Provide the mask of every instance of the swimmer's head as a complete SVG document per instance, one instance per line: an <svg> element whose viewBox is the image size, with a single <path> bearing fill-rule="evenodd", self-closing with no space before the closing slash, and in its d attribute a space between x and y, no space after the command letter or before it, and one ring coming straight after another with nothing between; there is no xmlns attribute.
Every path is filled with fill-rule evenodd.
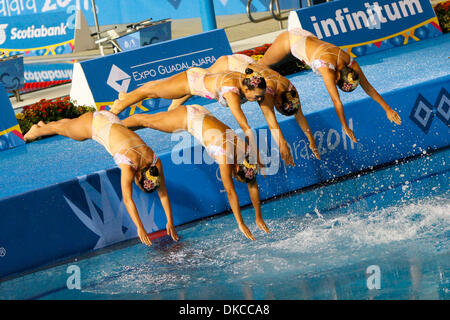
<svg viewBox="0 0 450 320"><path fill-rule="evenodd" d="M243 92L245 96L248 101L254 101L263 102L266 89L266 82L263 76L259 73L254 71L250 68L245 69L245 75L242 83L244 87L244 92Z"/></svg>
<svg viewBox="0 0 450 320"><path fill-rule="evenodd" d="M341 69L338 73L338 77L337 84L340 89L345 92L350 92L354 90L358 87L359 83L359 74L353 69L349 67L345 66L345 67Z"/></svg>
<svg viewBox="0 0 450 320"><path fill-rule="evenodd" d="M136 174L135 181L138 187L143 191L147 193L150 193L156 190L160 185L160 177L158 168L155 166L147 166L142 169Z"/></svg>
<svg viewBox="0 0 450 320"><path fill-rule="evenodd" d="M248 155L241 164L236 164L234 169L233 171L233 175L239 182L246 183L253 183L256 181L256 177L258 172L258 165L249 163L249 160Z"/></svg>
<svg viewBox="0 0 450 320"><path fill-rule="evenodd" d="M300 101L299 96L297 91L294 87L293 89L286 91L285 91L280 95L281 101L275 104L276 109L282 114L286 116L294 115L299 109L301 105L300 106Z"/></svg>

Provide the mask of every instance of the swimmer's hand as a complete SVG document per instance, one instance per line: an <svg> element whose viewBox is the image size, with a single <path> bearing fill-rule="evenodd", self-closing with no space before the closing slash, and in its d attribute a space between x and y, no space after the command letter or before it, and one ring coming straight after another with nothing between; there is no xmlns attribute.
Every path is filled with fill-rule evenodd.
<svg viewBox="0 0 450 320"><path fill-rule="evenodd" d="M255 240L254 236L252 234L248 228L244 223L240 224L239 223L239 228L242 233L249 239L251 240Z"/></svg>
<svg viewBox="0 0 450 320"><path fill-rule="evenodd" d="M318 160L321 160L321 157L318 149L316 145L314 144L316 143L310 143L310 145L309 146L311 150L315 156Z"/></svg>
<svg viewBox="0 0 450 320"><path fill-rule="evenodd" d="M148 246L151 246L151 241L145 229L143 228L138 228L138 235L142 243Z"/></svg>
<svg viewBox="0 0 450 320"><path fill-rule="evenodd" d="M166 226L167 233L174 241L178 241L179 239L177 233L173 224L171 223L167 223Z"/></svg>
<svg viewBox="0 0 450 320"><path fill-rule="evenodd" d="M262 162L259 156L258 154L257 164L258 163L260 175L261 173L264 177L265 178L266 176L265 171L266 165L263 163Z"/></svg>
<svg viewBox="0 0 450 320"><path fill-rule="evenodd" d="M289 146L288 147L287 143L281 143L280 148L280 154L282 159L285 163L287 165L295 166L295 164L293 160L293 156L292 155Z"/></svg>
<svg viewBox="0 0 450 320"><path fill-rule="evenodd" d="M259 229L266 232L266 233L270 233L269 229L268 228L263 219L258 219L257 217L256 222L256 223Z"/></svg>
<svg viewBox="0 0 450 320"><path fill-rule="evenodd" d="M401 119L397 112L392 109L388 109L390 110L386 111L387 118L388 118L390 122L393 122L400 126L401 122Z"/></svg>
<svg viewBox="0 0 450 320"><path fill-rule="evenodd" d="M353 132L348 126L345 126L344 129L344 131L349 138L354 142L357 143L357 141Z"/></svg>

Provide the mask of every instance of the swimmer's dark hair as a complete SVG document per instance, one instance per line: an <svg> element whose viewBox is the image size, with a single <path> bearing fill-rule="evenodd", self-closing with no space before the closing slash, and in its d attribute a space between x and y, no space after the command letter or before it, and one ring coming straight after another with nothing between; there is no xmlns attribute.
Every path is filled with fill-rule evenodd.
<svg viewBox="0 0 450 320"><path fill-rule="evenodd" d="M300 107L300 101L299 96L296 89L291 89L293 90L284 91L281 95L281 105L276 104L276 109L282 114L286 116L290 116L293 115L298 112L298 111Z"/></svg>
<svg viewBox="0 0 450 320"><path fill-rule="evenodd" d="M245 72L245 76L243 80L243 84L249 88L251 90L258 88L262 89L266 89L267 85L264 77L258 72L252 71L254 70L250 68L246 68Z"/></svg>
<svg viewBox="0 0 450 320"><path fill-rule="evenodd" d="M141 170L141 177L139 181L139 186L143 191L147 193L151 193L157 189L160 185L160 177L158 168L155 166L147 166L142 169Z"/></svg>
<svg viewBox="0 0 450 320"><path fill-rule="evenodd" d="M358 87L359 83L359 74L353 69L347 66L346 66L340 70L340 78L337 84L340 89L345 92L350 92L354 90Z"/></svg>
<svg viewBox="0 0 450 320"><path fill-rule="evenodd" d="M258 171L258 165L256 164L250 164L249 161L249 156L246 156L246 157L243 163L238 165L238 171L232 173L239 182L248 183L253 184L256 180L256 179Z"/></svg>

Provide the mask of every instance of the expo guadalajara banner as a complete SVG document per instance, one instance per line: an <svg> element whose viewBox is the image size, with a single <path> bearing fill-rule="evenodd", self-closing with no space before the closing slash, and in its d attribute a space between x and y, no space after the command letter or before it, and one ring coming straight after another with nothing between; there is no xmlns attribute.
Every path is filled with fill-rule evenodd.
<svg viewBox="0 0 450 320"><path fill-rule="evenodd" d="M314 33L318 38L339 46L354 56L359 56L429 38L441 35L442 31L429 0L386 0L370 1L338 0L291 12L289 19L289 29L300 27Z"/></svg>
<svg viewBox="0 0 450 320"><path fill-rule="evenodd" d="M4 18L0 17L0 50L4 55L9 56L21 53L28 55L45 55L69 53L73 51L75 34L75 27L76 11L65 11L63 12L56 12L23 16L17 16Z"/></svg>
<svg viewBox="0 0 450 320"><path fill-rule="evenodd" d="M219 29L183 38L158 43L133 50L89 60L74 64L73 78L70 97L80 103L87 105L95 106L99 109L104 109L112 104L117 97L119 92L129 92L150 81L166 78L192 67L209 68L220 56L231 54L232 51L225 33L223 29ZM166 107L170 104L170 100L158 99L148 99L126 109L120 116L122 118L137 112L144 112Z"/></svg>

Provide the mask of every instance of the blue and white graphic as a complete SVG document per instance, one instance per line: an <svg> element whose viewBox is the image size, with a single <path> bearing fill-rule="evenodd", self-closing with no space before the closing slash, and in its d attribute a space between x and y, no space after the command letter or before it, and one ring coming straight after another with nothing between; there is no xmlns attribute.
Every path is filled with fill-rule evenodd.
<svg viewBox="0 0 450 320"><path fill-rule="evenodd" d="M58 81L65 80L71 80L73 71L73 64L69 63L41 64L33 63L35 64L26 64L24 73L25 81L26 83L37 82Z"/></svg>
<svg viewBox="0 0 450 320"><path fill-rule="evenodd" d="M107 84L112 88L118 92L127 92L131 81L131 76L126 73L115 65L113 64L107 80Z"/></svg>
<svg viewBox="0 0 450 320"><path fill-rule="evenodd" d="M36 55L59 54L71 52L74 42L75 32L74 23L75 13L67 13L65 11L37 15L39 14L24 16L16 16L5 18L0 17L0 50L9 55L13 55L19 52L23 52L27 55Z"/></svg>
<svg viewBox="0 0 450 320"><path fill-rule="evenodd" d="M450 126L450 96L446 89L442 88L435 103L436 115L442 122L448 126Z"/></svg>
<svg viewBox="0 0 450 320"><path fill-rule="evenodd" d="M427 134L430 127L434 118L433 107L423 96L419 94L415 104L412 110L410 115L410 119L422 130Z"/></svg>
<svg viewBox="0 0 450 320"><path fill-rule="evenodd" d="M2 83L7 91L16 90L21 89L24 85L24 69L23 56L17 56L15 57L8 58L0 61L0 83Z"/></svg>
<svg viewBox="0 0 450 320"><path fill-rule="evenodd" d="M442 121L445 125L450 126L450 96L446 90L442 88L438 96L434 105L433 105L426 99L420 94L418 96L413 108L412 109L409 118L426 134L427 134L435 116Z"/></svg>
<svg viewBox="0 0 450 320"><path fill-rule="evenodd" d="M100 237L94 249L98 249L125 240L135 238L137 234L136 228L128 214L125 206L117 194L112 184L105 171L101 171L97 173L100 179L101 190L97 191L87 180L87 176L79 177L78 181L85 195L89 210L88 214L86 213L70 200L70 196L64 196L64 198L74 213L87 228ZM157 227L154 220L154 213L155 203L153 198L151 209L148 206L150 197L144 195L135 188L136 195L133 199L140 214L141 220L147 232L157 231ZM99 213L98 208L102 213L102 218Z"/></svg>
<svg viewBox="0 0 450 320"><path fill-rule="evenodd" d="M131 50L160 42L166 41L171 39L171 22L169 21L167 22L161 23L141 29L133 33L131 33L116 39L117 42L123 51Z"/></svg>

